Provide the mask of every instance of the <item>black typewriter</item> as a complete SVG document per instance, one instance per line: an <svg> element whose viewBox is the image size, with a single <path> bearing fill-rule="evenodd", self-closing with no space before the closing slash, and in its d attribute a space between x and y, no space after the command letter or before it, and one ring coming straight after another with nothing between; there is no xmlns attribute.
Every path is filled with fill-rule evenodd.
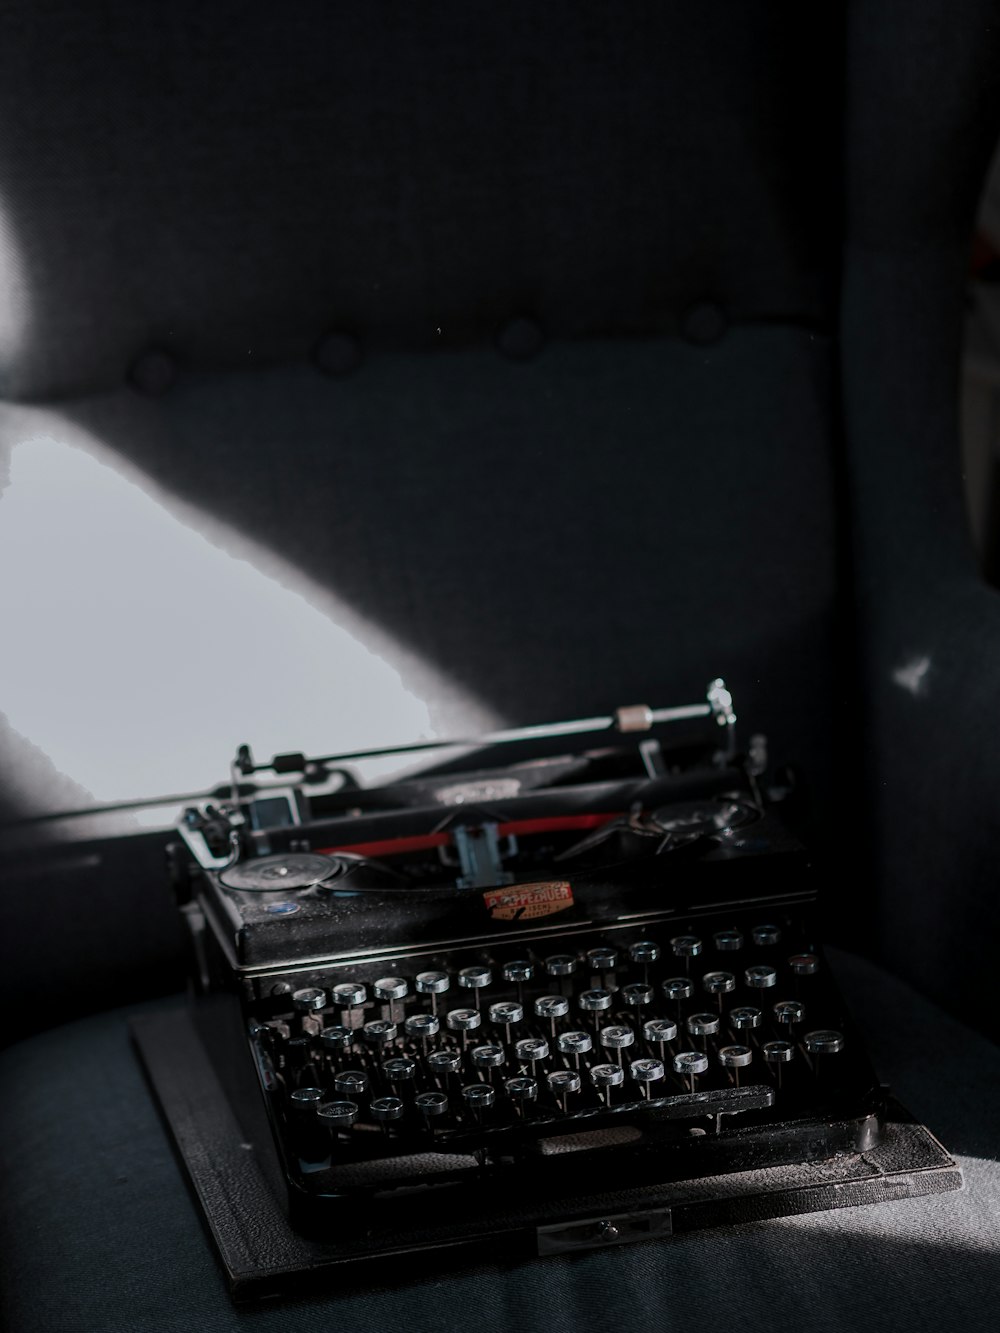
<svg viewBox="0 0 1000 1333"><path fill-rule="evenodd" d="M257 1206L283 1234L284 1254L243 1255L246 1272L311 1269L395 1252L467 1249L547 1254L664 1235L678 1229L956 1187L957 1171L935 1141L886 1098L829 973L817 933L817 871L784 817L790 787L769 774L764 737L739 748L731 695L717 679L701 703L673 709L624 708L607 717L402 748L395 757L423 761L409 776L365 788L355 767L377 752L317 759L285 754L262 766L244 746L233 763L231 799L186 809L172 863L191 937L195 997L191 1020L231 1128L201 1130L238 1174L251 1153L259 1181L220 1200L171 1092L169 1063L144 1053L221 1249L246 1244L247 1210Z"/></svg>

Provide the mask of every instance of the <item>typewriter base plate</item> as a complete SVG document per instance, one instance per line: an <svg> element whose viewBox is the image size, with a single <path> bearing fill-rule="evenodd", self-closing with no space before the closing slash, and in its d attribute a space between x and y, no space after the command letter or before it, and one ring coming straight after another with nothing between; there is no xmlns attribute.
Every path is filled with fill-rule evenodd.
<svg viewBox="0 0 1000 1333"><path fill-rule="evenodd" d="M447 1241L383 1232L380 1249L373 1255L371 1238L334 1245L305 1238L292 1229L277 1181L269 1179L267 1165L271 1143L248 1143L196 1033L185 1007L132 1020L132 1036L187 1176L204 1215L235 1301L257 1301L337 1284L386 1283L385 1257L403 1253L418 1254L430 1265L522 1259L695 1230L951 1191L962 1187L961 1170L932 1135L898 1108L873 1151L800 1165L780 1166L676 1182L643 1189L526 1206L521 1216Z"/></svg>

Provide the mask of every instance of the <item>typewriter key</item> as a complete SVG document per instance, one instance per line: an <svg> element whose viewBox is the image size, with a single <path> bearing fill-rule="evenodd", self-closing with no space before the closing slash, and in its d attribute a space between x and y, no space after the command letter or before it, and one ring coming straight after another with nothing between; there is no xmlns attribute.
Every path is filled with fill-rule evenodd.
<svg viewBox="0 0 1000 1333"><path fill-rule="evenodd" d="M579 1074L573 1070L562 1069L550 1072L547 1076L548 1086L564 1114L568 1112L568 1096L579 1091L581 1086L581 1080Z"/></svg>
<svg viewBox="0 0 1000 1333"><path fill-rule="evenodd" d="M522 1004L511 1002L500 1002L491 1005L488 1012L491 1022L504 1026L506 1043L510 1046L511 1038L511 1029L513 1025L522 1021L524 1016Z"/></svg>
<svg viewBox="0 0 1000 1333"><path fill-rule="evenodd" d="M611 1093L613 1088L622 1085L624 1081L624 1071L619 1064L602 1064L593 1066L590 1070L591 1081L609 1107L611 1103Z"/></svg>
<svg viewBox="0 0 1000 1333"><path fill-rule="evenodd" d="M473 991L475 1008L479 1009L479 993L482 988L489 986L492 982L492 974L489 968L482 966L470 966L460 970L458 977L459 986Z"/></svg>
<svg viewBox="0 0 1000 1333"><path fill-rule="evenodd" d="M776 945L780 940L782 932L778 926L771 924L762 924L754 927L751 934L753 943L759 947L768 947Z"/></svg>
<svg viewBox="0 0 1000 1333"><path fill-rule="evenodd" d="M457 1051L447 1049L432 1051L427 1058L427 1067L442 1085L447 1080L448 1076L458 1073L461 1068L461 1057Z"/></svg>
<svg viewBox="0 0 1000 1333"><path fill-rule="evenodd" d="M558 1050L563 1054L575 1056L575 1068L579 1071L581 1055L592 1050L593 1046L592 1039L589 1033L581 1031L562 1032L557 1039Z"/></svg>
<svg viewBox="0 0 1000 1333"><path fill-rule="evenodd" d="M404 1029L408 1037L421 1040L423 1053L426 1058L429 1038L437 1035L440 1030L440 1021L434 1014L418 1013L405 1018Z"/></svg>
<svg viewBox="0 0 1000 1333"><path fill-rule="evenodd" d="M437 1015L437 996L448 991L450 987L450 978L448 973L440 971L425 971L418 974L415 979L415 988L418 993L431 995L431 1013Z"/></svg>
<svg viewBox="0 0 1000 1333"><path fill-rule="evenodd" d="M339 1100L321 1104L317 1108L316 1113L319 1124L330 1131L334 1135L350 1128L355 1122L359 1115L359 1108L356 1102L346 1100Z"/></svg>
<svg viewBox="0 0 1000 1333"><path fill-rule="evenodd" d="M508 1079L504 1085L507 1094L511 1100L518 1115L523 1116L528 1103L537 1099L538 1087L536 1080L532 1077L522 1076Z"/></svg>
<svg viewBox="0 0 1000 1333"><path fill-rule="evenodd" d="M397 1022L401 1021L403 1014L403 1007L400 1002L408 994L409 988L408 983L404 978L396 977L386 977L378 980L374 983L373 992L376 999L385 1002L388 1008L387 1016Z"/></svg>
<svg viewBox="0 0 1000 1333"><path fill-rule="evenodd" d="M492 1071L501 1067L506 1063L506 1053L500 1045L486 1044L472 1049L471 1058L474 1065L479 1069Z"/></svg>
<svg viewBox="0 0 1000 1333"><path fill-rule="evenodd" d="M736 978L732 973L720 971L706 973L703 978L703 988L708 994L717 996L720 1015L722 1011L723 995L732 992L736 986Z"/></svg>
<svg viewBox="0 0 1000 1333"><path fill-rule="evenodd" d="M323 1100L323 1093L321 1089L314 1087L303 1087L291 1092L290 1100L292 1107L295 1111L313 1113Z"/></svg>
<svg viewBox="0 0 1000 1333"><path fill-rule="evenodd" d="M742 949L744 942L743 934L738 930L733 929L716 932L713 937L713 942L717 951L724 952L734 952Z"/></svg>
<svg viewBox="0 0 1000 1333"><path fill-rule="evenodd" d="M740 1069L750 1065L753 1057L752 1049L744 1045L730 1045L721 1048L718 1053L720 1064L726 1069L732 1071L735 1086L739 1088Z"/></svg>
<svg viewBox="0 0 1000 1333"><path fill-rule="evenodd" d="M337 1025L333 1025L324 1029L319 1037L319 1043L322 1050L334 1057L346 1054L353 1042L353 1034L350 1029Z"/></svg>
<svg viewBox="0 0 1000 1333"><path fill-rule="evenodd" d="M439 1118L447 1113L449 1102L447 1095L439 1091L423 1091L416 1096L414 1104L424 1119L428 1128L433 1132L433 1121Z"/></svg>
<svg viewBox="0 0 1000 1333"><path fill-rule="evenodd" d="M686 968L690 970L690 959L701 954L702 950L702 941L694 935L680 935L672 938L670 942L672 951L676 957L684 959Z"/></svg>
<svg viewBox="0 0 1000 1333"><path fill-rule="evenodd" d="M368 1044L379 1048L389 1044L397 1038L397 1025L389 1020L380 1019L371 1021L365 1024L362 1029L363 1040Z"/></svg>
<svg viewBox="0 0 1000 1333"><path fill-rule="evenodd" d="M705 1053L697 1051L685 1051L673 1056L673 1068L675 1072L688 1080L689 1088L693 1094L696 1090L696 1077L708 1069L708 1058Z"/></svg>
<svg viewBox="0 0 1000 1333"><path fill-rule="evenodd" d="M643 967L643 975L644 983L648 986L649 978L649 965L657 961L661 955L659 945L652 941L643 940L630 944L628 952L632 962Z"/></svg>
<svg viewBox="0 0 1000 1333"><path fill-rule="evenodd" d="M333 987L330 992L331 1003L340 1008L342 1012L342 1025L353 1028L360 1025L360 1008L365 1002L367 995L365 986L357 983L342 983Z"/></svg>
<svg viewBox="0 0 1000 1333"><path fill-rule="evenodd" d="M533 1074L536 1063L547 1058L549 1054L549 1045L545 1039L537 1038L526 1038L517 1042L515 1048L515 1054L518 1061L529 1063L532 1067Z"/></svg>
<svg viewBox="0 0 1000 1333"><path fill-rule="evenodd" d="M369 1079L366 1072L359 1070L344 1070L334 1074L333 1085L335 1091L353 1099L360 1097L369 1089Z"/></svg>
<svg viewBox="0 0 1000 1333"><path fill-rule="evenodd" d="M687 1031L692 1036L704 1038L704 1047L707 1051L708 1037L718 1034L720 1027L720 1019L718 1015L707 1013L700 1013L689 1016L687 1023Z"/></svg>
<svg viewBox="0 0 1000 1333"><path fill-rule="evenodd" d="M775 968L765 965L756 965L745 969L744 976L746 985L752 989L765 989L774 987L777 982L777 974Z"/></svg>
<svg viewBox="0 0 1000 1333"><path fill-rule="evenodd" d="M803 1020L805 1011L803 1005L797 1001L791 1000L784 1000L776 1003L773 1007L773 1012L776 1022L791 1029Z"/></svg>
<svg viewBox="0 0 1000 1333"><path fill-rule="evenodd" d="M622 988L620 993L627 1006L636 1010L636 1024L641 1024L643 1007L652 1003L654 996L654 991L649 985L641 983L631 983Z"/></svg>
<svg viewBox="0 0 1000 1333"><path fill-rule="evenodd" d="M370 1106L370 1111L373 1119L381 1125L384 1134L388 1135L390 1123L400 1120L404 1116L405 1106L400 1098L393 1096L386 1096L373 1099Z"/></svg>
<svg viewBox="0 0 1000 1333"><path fill-rule="evenodd" d="M605 1049L617 1051L618 1064L622 1065L623 1055L623 1050L634 1043L635 1037L633 1030L629 1027L617 1025L611 1025L600 1029L599 1035L600 1043Z"/></svg>
<svg viewBox="0 0 1000 1333"><path fill-rule="evenodd" d="M615 985L614 973L618 963L618 956L615 950L608 948L596 948L587 952L586 959L588 966L599 981L601 986L607 989L613 989Z"/></svg>
<svg viewBox="0 0 1000 1333"><path fill-rule="evenodd" d="M518 1003L523 1006L523 985L532 979L534 971L533 964L527 960L512 960L503 966L503 976L506 981L516 983Z"/></svg>
<svg viewBox="0 0 1000 1333"><path fill-rule="evenodd" d="M650 1097L650 1085L661 1080L665 1077L665 1069L663 1063L657 1059L642 1058L631 1063L630 1068L631 1077L639 1084L642 1096L647 1099Z"/></svg>
<svg viewBox="0 0 1000 1333"><path fill-rule="evenodd" d="M461 1033L462 1047L463 1053L467 1045L468 1033L481 1025L481 1015L477 1009L462 1008L449 1011L446 1018L448 1028L452 1031L457 1031Z"/></svg>
<svg viewBox="0 0 1000 1333"><path fill-rule="evenodd" d="M730 1010L729 1019L731 1028L735 1031L743 1031L755 1029L761 1026L762 1014L761 1010L752 1006L740 1006Z"/></svg>
<svg viewBox="0 0 1000 1333"><path fill-rule="evenodd" d="M662 1057L664 1045L675 1040L677 1033L677 1025L670 1020L654 1019L646 1022L643 1026L643 1035L646 1041L659 1047Z"/></svg>
<svg viewBox="0 0 1000 1333"><path fill-rule="evenodd" d="M844 1046L844 1038L840 1032L828 1029L821 1029L806 1033L803 1042L806 1050L812 1057L814 1074L819 1078L821 1067L825 1065L831 1057L840 1053Z"/></svg>
<svg viewBox="0 0 1000 1333"><path fill-rule="evenodd" d="M664 981L662 985L663 995L669 1000L675 1001L677 1006L677 1018L679 1023L681 1017L683 1000L690 998L693 992L693 987L690 979L683 977L674 977Z"/></svg>
<svg viewBox="0 0 1000 1333"><path fill-rule="evenodd" d="M325 991L318 988L304 988L293 992L291 996L292 1003L295 1010L301 1014L313 1013L321 1010L326 1006L327 998Z"/></svg>
<svg viewBox="0 0 1000 1333"><path fill-rule="evenodd" d="M765 1062L773 1068L777 1087L781 1089L782 1079L782 1069L784 1064L791 1062L795 1054L795 1047L791 1042L779 1040L764 1043L762 1047L762 1054Z"/></svg>
<svg viewBox="0 0 1000 1333"><path fill-rule="evenodd" d="M484 1113L495 1103L495 1090L488 1084L480 1082L462 1087L461 1094L467 1107L477 1124L482 1124Z"/></svg>
<svg viewBox="0 0 1000 1333"><path fill-rule="evenodd" d="M814 975L818 971L819 963L818 957L811 953L800 953L791 956L787 961L794 975L801 977Z"/></svg>
<svg viewBox="0 0 1000 1333"><path fill-rule="evenodd" d="M611 1008L614 997L612 991L596 988L581 992L577 998L578 1007L592 1015L596 1031L600 1013Z"/></svg>
<svg viewBox="0 0 1000 1333"><path fill-rule="evenodd" d="M556 1036L556 1025L557 1019L566 1015L569 1009L569 1001L562 996L546 995L536 998L534 1005L534 1009L536 1017L549 1020L550 1024L551 1039L554 1043Z"/></svg>
<svg viewBox="0 0 1000 1333"><path fill-rule="evenodd" d="M384 1077L395 1087L406 1087L414 1080L417 1070L417 1066L414 1060L405 1056L389 1058L383 1062L381 1067Z"/></svg>
<svg viewBox="0 0 1000 1333"><path fill-rule="evenodd" d="M546 971L550 977L560 979L560 990L565 995L568 983L566 979L573 975L576 971L578 961L575 955L565 954L551 955L545 959Z"/></svg>

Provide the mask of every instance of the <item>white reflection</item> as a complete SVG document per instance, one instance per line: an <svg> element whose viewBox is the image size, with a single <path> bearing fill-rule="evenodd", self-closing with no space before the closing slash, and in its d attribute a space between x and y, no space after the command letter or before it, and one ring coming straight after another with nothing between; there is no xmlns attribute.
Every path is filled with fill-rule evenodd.
<svg viewBox="0 0 1000 1333"><path fill-rule="evenodd" d="M410 683L427 686L428 668L400 675L408 660L400 648L391 666L371 645L388 654L393 645L291 569L277 566L269 552L252 561L221 549L89 449L46 436L19 442L12 454L10 485L0 505L0 620L5 632L0 664L0 698L12 724L99 800L146 796L211 784L223 779L237 742L249 741L260 759L290 748L320 753L436 735L425 699L451 688L437 678L418 696ZM255 552L242 536L230 534L242 557ZM470 707L463 721L489 722Z"/></svg>
<svg viewBox="0 0 1000 1333"><path fill-rule="evenodd" d="M2 386L5 368L23 344L28 322L28 297L27 278L18 246L14 238L13 230L0 206L0 384Z"/></svg>

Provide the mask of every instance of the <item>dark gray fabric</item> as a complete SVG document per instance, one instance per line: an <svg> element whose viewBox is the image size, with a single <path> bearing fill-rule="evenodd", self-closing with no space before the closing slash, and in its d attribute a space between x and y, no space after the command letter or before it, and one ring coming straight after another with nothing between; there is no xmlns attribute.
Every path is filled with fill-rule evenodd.
<svg viewBox="0 0 1000 1333"><path fill-rule="evenodd" d="M0 392L35 397L115 385L145 345L157 342L189 364L245 366L304 356L328 327L345 326L371 345L416 347L490 340L499 321L530 313L554 336L675 331L689 305L720 300L736 319L829 320L837 218L835 153L840 121L840 13L835 5L818 14L788 1L755 7L733 0L702 10L644 0L622 11L608 0L418 5L301 0L297 4L104 1L80 5L3 0L0 23L0 285Z"/></svg>
<svg viewBox="0 0 1000 1333"><path fill-rule="evenodd" d="M462 1329L472 1323L484 1333L534 1329L563 1333L618 1326L635 1332L698 1328L903 1331L972 1333L995 1328L995 1295L1000 1277L1000 1124L982 1111L1000 1096L1000 1052L884 973L845 955L837 960L856 1012L870 1031L879 1068L961 1159L967 1187L960 1193L698 1234L586 1256L426 1278L399 1262L387 1266L385 1287L238 1314L233 1309L130 1050L122 1011L51 1032L8 1051L0 1060L6 1093L0 1116L5 1189L0 1258L7 1281L5 1326L13 1333L166 1333L170 1330L309 1330Z"/></svg>

